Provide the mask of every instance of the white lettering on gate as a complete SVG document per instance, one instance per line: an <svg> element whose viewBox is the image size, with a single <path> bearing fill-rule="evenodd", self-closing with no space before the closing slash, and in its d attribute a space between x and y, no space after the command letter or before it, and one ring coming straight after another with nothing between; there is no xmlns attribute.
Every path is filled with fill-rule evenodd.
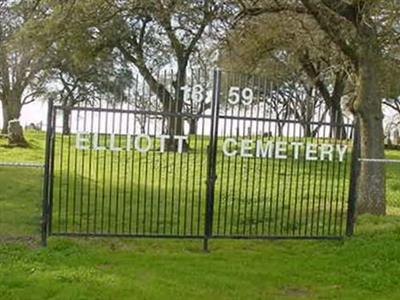
<svg viewBox="0 0 400 300"><path fill-rule="evenodd" d="M337 149L339 156L339 161L342 162L343 162L344 158L345 153L346 155L347 149L347 145L337 145Z"/></svg>
<svg viewBox="0 0 400 300"><path fill-rule="evenodd" d="M306 147L306 160L314 161L318 160L317 153L317 145L315 144L307 144Z"/></svg>
<svg viewBox="0 0 400 300"><path fill-rule="evenodd" d="M163 153L165 152L165 141L170 137L167 135L161 135L160 137L159 135L160 143L160 152Z"/></svg>
<svg viewBox="0 0 400 300"><path fill-rule="evenodd" d="M76 140L76 148L79 150L89 150L90 148L90 146L86 145L83 144L86 143L90 142L88 138L86 136L90 133L84 132L80 132L82 133L77 133Z"/></svg>
<svg viewBox="0 0 400 300"><path fill-rule="evenodd" d="M237 150L235 150L231 152L229 152L228 147L229 144L234 144L236 148L237 144L237 141L235 139L231 138L226 138L224 142L222 148L224 155L228 156L229 157L237 155Z"/></svg>
<svg viewBox="0 0 400 300"><path fill-rule="evenodd" d="M117 152L122 151L122 148L116 146L116 140L115 135L114 133L110 135L110 150L113 151Z"/></svg>
<svg viewBox="0 0 400 300"><path fill-rule="evenodd" d="M186 141L187 139L187 137L185 136L174 136L175 139L178 140L178 153L182 153L183 151L183 141Z"/></svg>
<svg viewBox="0 0 400 300"><path fill-rule="evenodd" d="M241 152L240 152L242 157L251 157L254 155L251 153L253 141L251 140L246 140L246 139L241 141Z"/></svg>
<svg viewBox="0 0 400 300"><path fill-rule="evenodd" d="M275 149L275 158L280 159L286 159L288 158L286 152L287 154L287 142L276 142Z"/></svg>
<svg viewBox="0 0 400 300"><path fill-rule="evenodd" d="M150 137L149 136L144 134L140 134L135 138L134 145L135 149L139 152L144 153L150 151L150 150L152 147L152 142ZM141 140L144 139L146 140L146 146L143 148L141 144Z"/></svg>
<svg viewBox="0 0 400 300"><path fill-rule="evenodd" d="M107 149L103 146L99 146L99 136L98 134L94 134L93 137L93 150L100 151L106 150Z"/></svg>
<svg viewBox="0 0 400 300"><path fill-rule="evenodd" d="M327 156L329 161L332 161L333 159L333 154L334 146L330 144L322 144L321 147L320 160L323 161L324 161L326 156Z"/></svg>
<svg viewBox="0 0 400 300"><path fill-rule="evenodd" d="M227 138L223 140L222 151L225 156L232 157L238 155L245 158L253 158L282 159L292 159L299 160L303 153L305 161L332 161L337 160L342 163L346 156L348 145L342 145L324 144L305 143L301 142L269 141L246 139L238 140L234 138ZM177 153L183 153L184 142L188 140L188 137L183 135L173 136L163 135L152 137L146 134L132 135L126 135L124 139L122 135L110 134L102 140L107 141L108 145L101 145L100 135L98 133L78 132L76 135L76 148L79 150L88 150L103 151L107 150L117 152L134 150L143 153L151 151L156 146L155 139L159 140L159 153L164 153L166 150L166 140L171 139L177 142Z"/></svg>
<svg viewBox="0 0 400 300"><path fill-rule="evenodd" d="M263 146L263 142L260 140L259 139L256 143L256 156L258 157L267 158L265 157L272 158L273 156L273 148L274 146L272 141L267 142L265 149Z"/></svg>
<svg viewBox="0 0 400 300"><path fill-rule="evenodd" d="M304 146L304 143L298 142L292 142L291 145L292 145L294 149L293 148L294 154L294 159L299 159L299 155L300 147Z"/></svg>

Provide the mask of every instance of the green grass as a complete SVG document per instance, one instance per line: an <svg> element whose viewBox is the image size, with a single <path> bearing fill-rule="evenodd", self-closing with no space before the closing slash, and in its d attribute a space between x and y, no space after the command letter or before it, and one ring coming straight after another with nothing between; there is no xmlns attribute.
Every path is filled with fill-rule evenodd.
<svg viewBox="0 0 400 300"><path fill-rule="evenodd" d="M50 238L48 248L38 248L42 173L40 170L5 168L0 168L0 300L29 299L245 299L380 299L385 300L400 299L400 218L398 212L400 166L392 165L387 168L388 200L396 205L389 205L389 217L365 216L359 219L355 236L340 242L284 241L258 241L212 240L210 244L211 253L201 252L201 241L191 241L131 239L84 239ZM0 161L32 161L41 162L43 150L42 135L31 133L27 137L35 147L25 150L0 148ZM400 158L399 152L388 152L390 158Z"/></svg>
<svg viewBox="0 0 400 300"><path fill-rule="evenodd" d="M56 140L53 229L55 233L69 232L76 233L88 232L122 234L130 233L151 235L159 233L174 235L202 236L204 230L207 171L207 137L190 137L190 152L181 154L149 152L145 154L134 152L86 151L76 150L74 136L58 136ZM236 157L228 158L222 154L222 142L220 142L217 154L214 217L215 222L214 235L288 235L305 236L320 235L337 236L343 233L349 177L349 153L344 163L332 162L316 162L290 159L284 160L257 159ZM122 145L127 144L123 136L115 139Z"/></svg>
<svg viewBox="0 0 400 300"><path fill-rule="evenodd" d="M166 299L355 299L394 300L400 298L400 219L395 217L377 218L365 217L361 220L356 236L343 242L247 241L211 241L212 252L208 254L200 252L201 243L192 241L101 239L97 240L54 238L46 249L28 247L14 242L0 246L0 299Z"/></svg>

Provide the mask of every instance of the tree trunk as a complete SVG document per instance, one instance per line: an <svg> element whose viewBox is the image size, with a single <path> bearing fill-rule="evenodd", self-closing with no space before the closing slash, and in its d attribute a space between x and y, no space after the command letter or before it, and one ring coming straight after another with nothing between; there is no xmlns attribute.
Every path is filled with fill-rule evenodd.
<svg viewBox="0 0 400 300"><path fill-rule="evenodd" d="M347 133L346 128L344 122L344 118L342 109L340 105L340 100L339 102L333 101L333 105L331 106L330 111L331 119L330 117L331 123L330 134L331 138L334 138L338 140L342 140L347 139Z"/></svg>
<svg viewBox="0 0 400 300"><path fill-rule="evenodd" d="M302 124L302 125L304 132L304 138L310 138L314 136L312 135L314 135L310 124L307 121Z"/></svg>
<svg viewBox="0 0 400 300"><path fill-rule="evenodd" d="M184 120L182 116L176 116L183 112L184 96L184 91L180 88L186 85L186 66L179 68L176 82L174 83L175 93L175 99L170 99L164 103L164 110L170 114L171 114L168 118L168 134L171 138L166 141L165 147L167 151L171 151L175 152L178 151L178 147L179 143L177 139L174 138L174 136L184 136ZM187 141L183 141L182 150L184 152L188 152L189 148Z"/></svg>
<svg viewBox="0 0 400 300"><path fill-rule="evenodd" d="M197 118L191 118L189 122L189 134L191 135L195 135L197 134L198 120Z"/></svg>
<svg viewBox="0 0 400 300"><path fill-rule="evenodd" d="M178 73L176 82L174 82L175 96L172 96L169 90L162 84L155 79L142 61L142 63L134 62L137 67L152 91L152 92L156 94L162 103L163 111L169 114L165 117L166 121L166 126L165 131L166 135L170 135L170 138L165 141L165 150L176 152L178 148L179 142L174 137L174 135L184 135L184 124L183 117L177 115L183 111L183 102L184 92L181 88L186 84L186 72L187 60L183 59L178 60ZM183 141L183 151L188 151L189 147L187 142ZM121 50L124 53L123 47Z"/></svg>
<svg viewBox="0 0 400 300"><path fill-rule="evenodd" d="M8 132L8 128L9 118L7 112L7 108L6 110L4 102L1 103L3 104L2 106L3 110L2 108L3 120L3 124L1 132L3 134L7 134Z"/></svg>
<svg viewBox="0 0 400 300"><path fill-rule="evenodd" d="M280 122L277 123L278 133L278 137L283 137L283 134L284 124L283 124Z"/></svg>
<svg viewBox="0 0 400 300"><path fill-rule="evenodd" d="M3 126L2 131L3 135L8 133L9 122L13 120L19 120L22 108L19 97L15 96L8 96L7 99L2 100L3 118Z"/></svg>
<svg viewBox="0 0 400 300"><path fill-rule="evenodd" d="M178 151L178 140L173 137L178 136L184 136L184 120L182 116L175 116L182 112L183 105L183 101L177 98L172 102L165 107L164 110L173 115L170 115L167 120L167 128L168 134L170 138L166 140L166 145L165 147L167 151L171 151L175 152ZM183 146L182 151L185 152L189 149L187 141L183 141Z"/></svg>
<svg viewBox="0 0 400 300"><path fill-rule="evenodd" d="M71 119L71 108L67 107L64 107L63 110L63 122L62 133L65 135L70 135L71 133L71 125L70 127Z"/></svg>
<svg viewBox="0 0 400 300"><path fill-rule="evenodd" d="M378 62L379 54L372 45L370 38L363 43L359 50L358 79L358 96L354 104L355 112L359 115L360 119L361 149L361 158L376 159L384 159L384 140L383 117L382 105L379 90L379 80L378 76L379 64ZM368 213L376 215L383 215L386 213L385 192L385 174L384 165L379 162L363 162L361 168L361 172L358 185L357 213L360 214Z"/></svg>

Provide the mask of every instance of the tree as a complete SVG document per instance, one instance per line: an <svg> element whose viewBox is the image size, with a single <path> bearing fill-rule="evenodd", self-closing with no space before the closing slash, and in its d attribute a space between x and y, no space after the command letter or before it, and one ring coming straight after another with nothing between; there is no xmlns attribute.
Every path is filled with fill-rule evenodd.
<svg viewBox="0 0 400 300"><path fill-rule="evenodd" d="M127 102L129 88L134 84L132 72L124 62L116 59L117 54L107 52L106 55L100 55L95 58L91 64L85 64L84 69L82 66L76 65L70 60L68 56L58 53L53 57L51 67L47 73L50 73L48 81L47 94L61 104L63 109L63 134L67 135L71 132L70 123L70 118L73 107L80 103L86 103L94 106L104 100L109 101L118 102L123 101Z"/></svg>
<svg viewBox="0 0 400 300"><path fill-rule="evenodd" d="M73 107L82 102L94 105L106 100L115 102L126 101L128 89L133 83L132 70L122 58L121 54L105 40L100 38L94 24L98 24L99 20L96 16L84 19L82 15L75 15L75 13L82 13L82 10L71 10L75 7L74 3L58 3L51 1L41 1L37 6L38 14L23 25L19 33L19 39L31 45L32 53L39 55L46 56L46 64L42 66L45 84L42 95L47 98L51 97L63 107L63 134L70 134L70 117ZM72 13L80 22L70 23ZM108 16L108 11L104 8L102 18ZM89 0L85 4L89 5Z"/></svg>
<svg viewBox="0 0 400 300"><path fill-rule="evenodd" d="M95 32L95 39L103 41L110 47L118 49L127 62L131 63L141 74L152 91L158 98L167 114L168 135L184 135L184 119L178 115L184 110L184 93L182 89L186 84L186 74L191 58L204 34L208 34L211 27L219 18L226 5L218 2L209 0L203 1L146 1L142 0L130 1L93 1L87 0L71 4L68 11L72 12L70 15L74 22L79 24L86 23L87 27L81 27L85 31L90 30ZM168 88L155 76L161 69L175 66L176 72L172 89ZM170 138L166 143L166 149L176 151L178 145L176 139ZM54 10L59 11L56 7L60 5L57 1L51 1L54 5ZM94 16L90 21L87 16ZM186 150L188 145L184 145Z"/></svg>
<svg viewBox="0 0 400 300"><path fill-rule="evenodd" d="M20 119L21 110L23 106L35 100L35 97L43 91L44 80L41 72L45 58L43 55L37 56L26 42L18 38L18 34L24 24L35 14L38 3L37 1L6 1L1 3L0 10L0 97L3 111L3 122L2 133L6 134L8 129L9 121ZM9 136L9 143L15 145L26 146L27 142L23 136L22 130L18 130L18 133Z"/></svg>
<svg viewBox="0 0 400 300"><path fill-rule="evenodd" d="M333 0L314 0L282 1L263 1L259 7L249 7L245 1L240 1L242 8L242 15L257 15L267 13L277 13L285 11L290 11L311 16L320 28L346 57L351 64L356 78L356 97L351 104L352 111L360 121L361 141L361 158L367 158L380 159L384 158L384 139L382 103L386 89L386 82L382 82L383 71L388 71L384 66L387 59L394 59L390 54L390 49L393 44L398 45L395 41L399 34L395 27L399 25L399 5L397 1L383 1L355 0L351 1ZM370 213L381 215L386 213L385 194L385 174L383 164L376 162L362 163L358 187L358 195L357 210L359 214Z"/></svg>
<svg viewBox="0 0 400 300"><path fill-rule="evenodd" d="M385 99L384 102L385 105L396 112L396 113L400 115L400 97L396 98L393 98Z"/></svg>
<svg viewBox="0 0 400 300"><path fill-rule="evenodd" d="M348 138L344 124L344 116L342 99L348 93L352 86L348 74L348 68L342 56L336 51L335 47L327 36L315 27L315 23L301 15L291 14L285 14L285 18L280 15L262 15L242 21L229 35L224 51L223 65L236 70L241 70L245 69L249 72L256 72L266 76L271 80L284 81L294 88L305 87L304 91L310 90L314 86L318 97L323 99L330 115L331 128L330 136L340 139ZM291 94L295 99L298 93L294 89ZM316 97L308 97L310 101Z"/></svg>

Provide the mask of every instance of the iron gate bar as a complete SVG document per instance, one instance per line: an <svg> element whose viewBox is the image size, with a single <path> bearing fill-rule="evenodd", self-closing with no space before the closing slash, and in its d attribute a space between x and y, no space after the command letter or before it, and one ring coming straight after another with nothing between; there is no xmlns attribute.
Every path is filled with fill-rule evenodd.
<svg viewBox="0 0 400 300"><path fill-rule="evenodd" d="M55 153L55 146L56 132L55 128L56 116L54 108L54 104L53 100L50 101L52 102L51 109L51 118L52 116L51 124L54 124L53 125L51 129L51 133L49 143L50 141L50 149L49 180L50 180L49 185L50 186L49 191L49 211L51 211L47 214L49 215L48 220L48 235L51 235L52 229L52 220L53 214L51 213L53 209L53 205L54 181L54 175Z"/></svg>
<svg viewBox="0 0 400 300"><path fill-rule="evenodd" d="M43 247L47 246L47 241L49 233L49 223L51 211L50 210L50 192L49 194L50 186L50 180L51 148L51 138L53 130L53 100L54 99L50 98L48 103L47 122L46 136L45 159L45 164L43 186L43 190L42 194L43 198L42 205L41 235L41 243Z"/></svg>
<svg viewBox="0 0 400 300"><path fill-rule="evenodd" d="M354 228L356 212L356 201L358 194L357 188L358 180L361 170L361 163L359 159L361 155L361 143L359 118L357 116L355 119L354 130L353 145L351 175L349 192L348 203L347 219L346 224L346 236L352 236L354 232Z"/></svg>
<svg viewBox="0 0 400 300"><path fill-rule="evenodd" d="M213 76L213 87L212 110L212 114L210 136L211 136L210 143L208 149L209 156L208 163L207 189L206 206L205 236L203 247L204 251L208 251L208 241L212 236L213 223L215 190L216 172L217 142L218 136L218 127L219 105L221 83L220 81L222 72L215 70Z"/></svg>

